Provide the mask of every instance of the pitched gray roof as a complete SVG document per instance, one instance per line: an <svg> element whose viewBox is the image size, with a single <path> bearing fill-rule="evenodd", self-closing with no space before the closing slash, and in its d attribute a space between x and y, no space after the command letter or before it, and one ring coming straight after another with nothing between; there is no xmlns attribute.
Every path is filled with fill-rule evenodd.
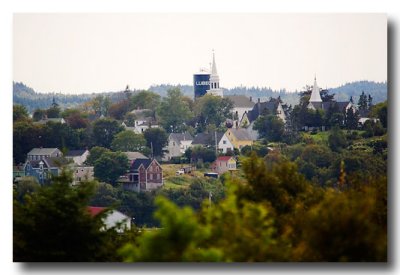
<svg viewBox="0 0 400 275"><path fill-rule="evenodd" d="M127 156L128 160L143 159L149 159L141 153L139 152L122 152Z"/></svg>
<svg viewBox="0 0 400 275"><path fill-rule="evenodd" d="M30 155L50 155L57 150L60 150L57 148L34 148L27 154ZM60 152L61 154L61 151Z"/></svg>
<svg viewBox="0 0 400 275"><path fill-rule="evenodd" d="M183 140L193 140L193 138L190 134L190 133L185 132L187 133L171 133L170 135L170 139L172 139L179 143Z"/></svg>
<svg viewBox="0 0 400 275"><path fill-rule="evenodd" d="M82 156L87 150L85 149L81 149L83 150L72 150L68 151L68 153L64 156L67 157L71 157Z"/></svg>
<svg viewBox="0 0 400 275"><path fill-rule="evenodd" d="M250 100L251 99L243 95L233 95L231 96L225 96L223 97L227 98L233 102L234 106L234 107L251 108L256 104Z"/></svg>
<svg viewBox="0 0 400 275"><path fill-rule="evenodd" d="M30 165L34 168L39 168L40 166L40 162L42 162L43 160L44 166L44 167L49 168L58 168L64 165L68 164L68 160L62 157L54 157L52 158L46 158L42 160L29 160Z"/></svg>
<svg viewBox="0 0 400 275"><path fill-rule="evenodd" d="M247 116L250 122L250 123L254 121L261 115L266 112L267 112L270 114L275 114L277 108L279 104L279 102L274 100L273 101L265 102L259 102L255 104L252 110L248 112Z"/></svg>
<svg viewBox="0 0 400 275"><path fill-rule="evenodd" d="M233 128L232 127L231 132L238 140L252 140L247 130L242 128Z"/></svg>
<svg viewBox="0 0 400 275"><path fill-rule="evenodd" d="M320 103L311 102L309 103L313 105L315 109L321 109L325 111L332 107L333 108L336 104L340 112L344 112L346 107L347 107L350 102L350 101L341 102L331 101L329 102L318 102Z"/></svg>
<svg viewBox="0 0 400 275"><path fill-rule="evenodd" d="M194 137L192 144L193 145L208 145L215 146L215 133L213 132L211 133L200 133ZM217 142L218 144L224 134L224 132L217 132Z"/></svg>
<svg viewBox="0 0 400 275"><path fill-rule="evenodd" d="M145 159L135 159L131 167L131 170L137 170L140 166L140 165L144 164L142 165L147 169L150 164L151 164L152 160L147 158Z"/></svg>

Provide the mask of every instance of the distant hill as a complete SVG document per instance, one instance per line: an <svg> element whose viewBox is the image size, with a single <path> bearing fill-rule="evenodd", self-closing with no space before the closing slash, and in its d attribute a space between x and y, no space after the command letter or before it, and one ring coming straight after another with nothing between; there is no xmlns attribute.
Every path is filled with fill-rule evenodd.
<svg viewBox="0 0 400 275"><path fill-rule="evenodd" d="M63 108L77 106L93 98L95 95L91 94L73 95L67 95L59 93L37 93L31 88L22 83L18 82L13 82L13 103L23 105L27 108L28 112L32 113L37 108L45 109L49 108L51 104L54 96L57 103Z"/></svg>
<svg viewBox="0 0 400 275"><path fill-rule="evenodd" d="M31 113L38 108L49 108L54 97L61 108L75 107L88 101L99 95L104 95L109 96L113 102L120 100L124 97L123 91L100 93L69 95L58 93L39 93L22 83L18 82L13 82L13 100L14 104L23 104ZM373 98L373 103L384 102L387 98L387 82L381 83L367 81L359 81L344 84L338 87L329 89L330 93L335 95L335 99L339 101L344 101L349 100L350 96L353 96L354 102L357 103L359 95L364 91L366 94L370 94ZM293 105L299 104L299 93L282 90L277 91L270 88L262 87L236 87L229 89L224 89L224 94L229 95L245 95L253 98L253 101L257 101L258 98L263 101L271 97L275 98L279 96L286 103ZM167 95L168 89L177 87L180 88L184 95L193 98L193 86L189 85L177 85L163 84L150 86L149 90L154 92L163 97Z"/></svg>
<svg viewBox="0 0 400 275"><path fill-rule="evenodd" d="M382 82L360 81L355 82L347 83L343 85L336 88L330 89L330 92L335 94L337 101L344 101L349 100L350 96L353 96L354 102L357 103L360 95L363 90L366 94L370 94L372 96L374 104L387 100L387 82Z"/></svg>
<svg viewBox="0 0 400 275"><path fill-rule="evenodd" d="M352 95L355 103L356 103L363 90L366 94L370 94L373 98L373 104L385 101L387 98L387 83L374 82L370 81L357 81L355 82L347 83L341 86L334 88L328 88L331 94L335 94L335 99L338 101L348 101ZM245 95L253 98L252 101L257 101L258 97L262 101L271 97L275 98L280 96L283 101L288 104L295 105L299 103L299 93L293 91L281 90L277 91L270 88L262 87L236 87L229 89L224 89L224 95ZM186 96L193 98L193 86L187 85L168 85L165 84L161 85L152 86L148 89L163 96L167 95L167 90L174 87L179 87Z"/></svg>

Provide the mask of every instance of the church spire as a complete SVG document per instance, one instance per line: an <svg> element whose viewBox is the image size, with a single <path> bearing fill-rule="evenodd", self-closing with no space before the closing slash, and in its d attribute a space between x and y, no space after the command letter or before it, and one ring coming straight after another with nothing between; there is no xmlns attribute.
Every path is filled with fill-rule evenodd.
<svg viewBox="0 0 400 275"><path fill-rule="evenodd" d="M207 93L223 97L223 92L221 88L220 90L220 86L219 81L220 81L215 60L215 54L213 49L213 57L211 69L210 79L209 80L210 88L211 89L207 90Z"/></svg>
<svg viewBox="0 0 400 275"><path fill-rule="evenodd" d="M213 49L213 59L212 66L212 70L211 74L214 75L218 76L216 65L215 58L215 54Z"/></svg>
<svg viewBox="0 0 400 275"><path fill-rule="evenodd" d="M309 102L322 102L318 85L317 86L316 75L314 78L314 83L312 91Z"/></svg>
<svg viewBox="0 0 400 275"><path fill-rule="evenodd" d="M212 66L210 78L210 88L213 89L219 89L219 76L218 76L216 64L215 59L215 54L213 49L213 55Z"/></svg>

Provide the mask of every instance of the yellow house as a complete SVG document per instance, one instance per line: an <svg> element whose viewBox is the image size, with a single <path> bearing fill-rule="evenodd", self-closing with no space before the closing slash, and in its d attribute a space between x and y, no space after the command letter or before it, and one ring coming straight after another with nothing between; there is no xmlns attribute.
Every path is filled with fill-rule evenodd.
<svg viewBox="0 0 400 275"><path fill-rule="evenodd" d="M250 147L253 143L253 141L250 136L247 130L242 128L229 128L225 133L225 134L231 143L233 144L234 148L242 149L243 147L249 145Z"/></svg>

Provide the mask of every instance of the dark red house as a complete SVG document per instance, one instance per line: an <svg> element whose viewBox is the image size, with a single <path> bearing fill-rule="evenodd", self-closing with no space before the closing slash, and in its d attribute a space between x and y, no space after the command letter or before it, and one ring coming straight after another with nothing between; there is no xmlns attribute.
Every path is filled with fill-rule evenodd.
<svg viewBox="0 0 400 275"><path fill-rule="evenodd" d="M126 175L124 180L122 181L124 189L128 190L132 190L137 192L153 190L159 188L163 185L163 174L161 165L154 159L135 159L132 163L128 174Z"/></svg>

